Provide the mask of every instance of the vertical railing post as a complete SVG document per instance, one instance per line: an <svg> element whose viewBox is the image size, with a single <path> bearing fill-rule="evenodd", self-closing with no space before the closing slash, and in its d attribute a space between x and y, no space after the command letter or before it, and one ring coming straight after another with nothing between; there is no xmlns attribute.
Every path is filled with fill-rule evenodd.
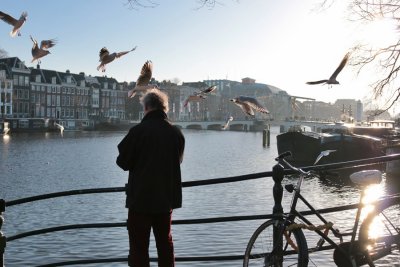
<svg viewBox="0 0 400 267"><path fill-rule="evenodd" d="M4 261L4 255L6 244L6 238L1 231L4 220L3 216L2 215L5 210L5 201L4 199L0 199L0 266L3 267L5 266Z"/></svg>
<svg viewBox="0 0 400 267"><path fill-rule="evenodd" d="M283 166L278 163L273 167L272 173L272 177L274 181L273 192L274 203L273 212L274 218L281 218L283 213L282 201L283 195L283 191L282 182L284 175L284 170ZM283 252L282 250L283 236L279 229L278 225L275 224L273 228L273 246L275 251L278 256L279 261L277 262L275 266L282 266Z"/></svg>
<svg viewBox="0 0 400 267"><path fill-rule="evenodd" d="M284 169L282 165L278 163L278 164L274 165L273 168L272 173L272 177L274 181L273 192L274 203L273 212L274 215L278 215L283 213L282 201L283 195L283 191L282 182L284 175Z"/></svg>

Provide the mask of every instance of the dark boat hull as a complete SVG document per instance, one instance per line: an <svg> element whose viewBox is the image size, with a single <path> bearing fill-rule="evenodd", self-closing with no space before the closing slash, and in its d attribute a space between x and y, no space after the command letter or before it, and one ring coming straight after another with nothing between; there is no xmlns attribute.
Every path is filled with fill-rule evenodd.
<svg viewBox="0 0 400 267"><path fill-rule="evenodd" d="M327 156L322 158L317 164L325 164L341 162L375 157L384 156L385 152L382 146L382 139L361 135L345 134L322 134L311 132L288 132L277 135L277 143L278 153L280 154L286 151L292 151L292 156L289 160L294 166L309 166L314 165L314 163L321 151L330 150L336 150Z"/></svg>

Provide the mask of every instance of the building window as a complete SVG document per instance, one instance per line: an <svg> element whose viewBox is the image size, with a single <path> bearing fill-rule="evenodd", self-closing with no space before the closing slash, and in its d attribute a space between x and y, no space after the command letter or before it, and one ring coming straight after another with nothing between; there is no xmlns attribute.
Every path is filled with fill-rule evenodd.
<svg viewBox="0 0 400 267"><path fill-rule="evenodd" d="M27 86L29 86L29 76L25 76L25 81L24 85Z"/></svg>

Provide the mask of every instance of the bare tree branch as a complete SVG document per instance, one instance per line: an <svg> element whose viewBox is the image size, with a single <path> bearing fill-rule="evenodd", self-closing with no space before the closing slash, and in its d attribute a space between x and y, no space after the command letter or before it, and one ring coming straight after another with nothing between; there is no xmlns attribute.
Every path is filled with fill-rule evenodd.
<svg viewBox="0 0 400 267"><path fill-rule="evenodd" d="M127 3L124 5L127 5L129 9L133 10L137 10L140 8L154 8L158 6L159 4L150 0L127 0Z"/></svg>
<svg viewBox="0 0 400 267"><path fill-rule="evenodd" d="M141 8L154 8L156 7L160 4L151 0L127 0L126 5L130 8L128 9L138 10ZM196 0L199 6L196 9L196 10L204 8L212 9L217 5L223 5L223 1L226 1L224 0ZM239 2L239 0L230 0L233 1Z"/></svg>

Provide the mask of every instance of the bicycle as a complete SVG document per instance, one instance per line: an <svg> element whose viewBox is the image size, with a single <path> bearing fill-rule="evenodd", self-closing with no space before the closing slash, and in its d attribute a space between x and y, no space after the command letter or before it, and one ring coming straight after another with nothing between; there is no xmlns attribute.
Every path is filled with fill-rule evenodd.
<svg viewBox="0 0 400 267"><path fill-rule="evenodd" d="M374 202L375 209L367 215L360 225L361 211L365 205L362 201L364 194L364 190L361 191L360 201L357 206L357 211L352 230L343 232L333 228L333 224L325 219L301 194L301 188L304 178L312 176L312 172L293 166L284 158L291 155L289 151L280 155L275 159L282 167L286 166L299 175L296 187L293 183L285 185L286 191L293 194L289 212L278 215L260 225L255 231L248 242L244 256L243 267L260 266L291 266L306 267L309 263L309 254L318 251L334 249L333 255L335 264L341 267L354 267L366 264L373 267L375 261L390 254L396 249L399 254L397 261L400 263L400 193L389 195ZM375 170L366 170L354 173L350 177L353 182L363 185L374 183L380 183L382 179L382 172ZM323 224L316 226L295 209L300 199L308 208ZM315 247L309 248L303 229L309 230L318 234L320 238ZM334 242L328 235L330 233L340 241ZM377 236L372 230L372 226L380 231ZM342 241L347 236L351 241ZM329 244L324 246L325 241ZM303 223L295 222L297 220Z"/></svg>

